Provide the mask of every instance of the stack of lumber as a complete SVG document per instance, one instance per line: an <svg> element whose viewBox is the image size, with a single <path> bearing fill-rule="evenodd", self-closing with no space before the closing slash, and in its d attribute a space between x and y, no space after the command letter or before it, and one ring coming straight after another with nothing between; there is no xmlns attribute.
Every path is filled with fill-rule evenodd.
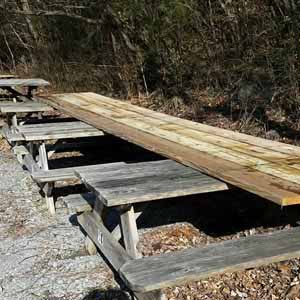
<svg viewBox="0 0 300 300"><path fill-rule="evenodd" d="M50 105L95 127L134 143L199 170L207 174L284 206L300 203L300 148L294 146L250 136L209 126L170 116L132 105L126 102L112 99L93 93L73 93L71 94L58 94L40 99Z"/></svg>

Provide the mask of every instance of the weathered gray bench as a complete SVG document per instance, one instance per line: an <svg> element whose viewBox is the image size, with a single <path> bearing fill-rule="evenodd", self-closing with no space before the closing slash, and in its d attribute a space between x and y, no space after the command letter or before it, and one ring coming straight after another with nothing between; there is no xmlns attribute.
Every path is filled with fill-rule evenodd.
<svg viewBox="0 0 300 300"><path fill-rule="evenodd" d="M129 259L120 267L119 271L120 275L131 290L143 293L189 282L199 280L218 274L246 269L284 260L295 258L300 256L300 236L298 228L276 232L271 234L264 234L213 244L199 248L190 249L173 253L169 253L136 260Z"/></svg>
<svg viewBox="0 0 300 300"><path fill-rule="evenodd" d="M12 127L16 127L18 126L18 122L17 118L19 114L29 114L46 112L53 111L53 110L54 109L47 105L41 103L30 101L26 102L10 102L12 103L4 102L0 102L0 112L1 114L5 114L7 117L7 123L9 127L14 126Z"/></svg>

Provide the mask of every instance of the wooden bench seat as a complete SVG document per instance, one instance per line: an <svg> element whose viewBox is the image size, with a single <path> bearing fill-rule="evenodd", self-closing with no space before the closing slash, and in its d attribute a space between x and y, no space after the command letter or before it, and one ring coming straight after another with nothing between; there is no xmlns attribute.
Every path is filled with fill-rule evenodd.
<svg viewBox="0 0 300 300"><path fill-rule="evenodd" d="M38 112L42 112L53 111L53 108L47 105L41 103L35 102L17 102L5 103L1 102L0 105L0 111L2 114L31 113Z"/></svg>
<svg viewBox="0 0 300 300"><path fill-rule="evenodd" d="M49 140L68 139L86 137L93 137L102 136L103 132L83 122L77 121L73 122L55 123L43 124L39 124L19 126L18 130L23 136L25 141L44 141Z"/></svg>
<svg viewBox="0 0 300 300"><path fill-rule="evenodd" d="M86 172L93 172L100 169L106 170L106 168L112 168L110 167L115 166L117 167L124 164L126 164L122 162L117 162L119 163L106 164L92 165L84 166L72 167L56 169L48 170L40 170L32 173L31 175L34 181L38 182L39 183L46 183L60 181L65 181L78 179L77 173Z"/></svg>
<svg viewBox="0 0 300 300"><path fill-rule="evenodd" d="M135 260L130 260L121 267L119 272L122 278L133 291L143 292L147 292L186 283L186 282L200 280L218 274L226 272L231 272L295 258L300 256L300 232L299 227L270 234L265 234L208 245L201 248L184 250L179 252L168 253L157 256L153 256Z"/></svg>
<svg viewBox="0 0 300 300"><path fill-rule="evenodd" d="M27 125L18 126L14 131L10 130L7 125L4 133L5 137L10 143L15 142L25 141L29 142L38 141L43 141L65 139L69 139L85 137L93 137L102 136L103 132L89 125L79 121L73 122L64 122L50 123L46 123Z"/></svg>
<svg viewBox="0 0 300 300"><path fill-rule="evenodd" d="M89 190L95 193L100 200L108 207L156 200L216 191L227 190L228 185L220 181L191 168L182 165L172 160L157 161L118 165L112 165L110 169L107 165L100 166L93 170L87 169L86 171L78 169L75 171L84 184L85 183Z"/></svg>

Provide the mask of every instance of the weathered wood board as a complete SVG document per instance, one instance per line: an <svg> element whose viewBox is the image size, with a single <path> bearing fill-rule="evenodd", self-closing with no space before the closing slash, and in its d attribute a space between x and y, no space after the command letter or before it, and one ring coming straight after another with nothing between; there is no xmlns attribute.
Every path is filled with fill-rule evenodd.
<svg viewBox="0 0 300 300"><path fill-rule="evenodd" d="M11 113L25 113L44 112L51 111L54 109L53 108L47 105L41 103L35 102L17 103L9 102L11 103L4 102L6 103L1 102L0 105L0 112L4 114Z"/></svg>
<svg viewBox="0 0 300 300"><path fill-rule="evenodd" d="M38 171L31 174L31 175L33 179L34 180L39 183L43 183L61 181L66 181L70 180L79 179L78 178L75 173L75 170L77 173L84 172L93 172L94 170L98 170L100 166L105 172L105 168L111 168L112 165L116 165L117 169L119 165L126 164L122 162L117 162L119 163L93 165L74 167L55 169L45 171L43 170L38 170Z"/></svg>
<svg viewBox="0 0 300 300"><path fill-rule="evenodd" d="M16 78L17 76L16 75L8 74L0 74L0 79L7 79Z"/></svg>
<svg viewBox="0 0 300 300"><path fill-rule="evenodd" d="M172 160L159 160L161 161L146 162L130 164L108 164L100 165L92 170L88 168L84 169L76 169L75 172L81 180L103 203L107 207L158 200L218 191L228 190L228 186L224 183L220 181L191 168L187 167Z"/></svg>
<svg viewBox="0 0 300 300"><path fill-rule="evenodd" d="M37 87L48 86L51 84L43 79L2 79L0 77L0 88L3 87L18 87L16 86L23 87Z"/></svg>
<svg viewBox="0 0 300 300"><path fill-rule="evenodd" d="M231 184L256 194L284 206L300 203L300 148L294 146L250 136L193 122L170 116L132 105L123 101L116 100L92 93L79 93L75 94L59 94L41 98L41 100L54 107L109 133L130 141L143 147L171 158Z"/></svg>
<svg viewBox="0 0 300 300"><path fill-rule="evenodd" d="M44 123L40 124L26 125L18 126L16 131L18 135L22 138L17 141L23 140L28 142L53 140L66 139L80 138L85 137L94 137L103 136L104 134L103 132L89 125L79 121L73 121L75 122Z"/></svg>
<svg viewBox="0 0 300 300"><path fill-rule="evenodd" d="M172 253L168 253L157 256L148 257L141 259L128 261L121 267L120 272L122 278L132 290L140 292L145 292L181 284L195 280L200 280L218 274L226 272L232 272L244 269L295 258L300 256L300 232L299 228L295 228L269 234L265 234L213 244L199 248L195 248Z"/></svg>

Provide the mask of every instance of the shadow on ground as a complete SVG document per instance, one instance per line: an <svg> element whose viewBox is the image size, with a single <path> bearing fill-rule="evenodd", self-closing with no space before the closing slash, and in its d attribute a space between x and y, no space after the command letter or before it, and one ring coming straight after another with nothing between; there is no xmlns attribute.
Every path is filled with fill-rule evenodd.
<svg viewBox="0 0 300 300"><path fill-rule="evenodd" d="M113 289L104 291L100 290L96 290L92 291L81 300L130 300L131 298L128 294L122 291L116 289Z"/></svg>

